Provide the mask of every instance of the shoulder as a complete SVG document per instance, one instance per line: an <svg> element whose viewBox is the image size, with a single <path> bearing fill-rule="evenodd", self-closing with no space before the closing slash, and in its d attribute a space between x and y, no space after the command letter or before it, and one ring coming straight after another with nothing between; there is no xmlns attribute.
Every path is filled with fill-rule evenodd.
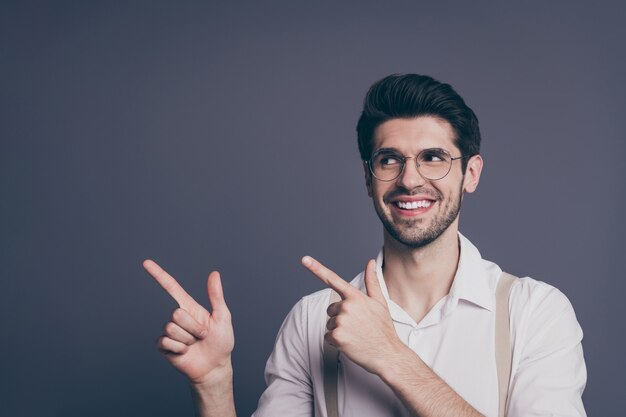
<svg viewBox="0 0 626 417"><path fill-rule="evenodd" d="M286 332L299 334L302 339L311 338L311 332L317 333L324 328L326 319L326 310L329 304L331 293L331 289L324 289L302 297L291 309L285 318L279 331L279 335Z"/></svg>
<svg viewBox="0 0 626 417"><path fill-rule="evenodd" d="M583 334L571 303L565 294L550 284L527 277L523 277L516 280L511 289L510 297L511 331L519 361L538 355L544 355L550 352L580 344Z"/></svg>
<svg viewBox="0 0 626 417"><path fill-rule="evenodd" d="M295 304L290 313L290 316L294 314L307 317L307 320L317 321L316 318L324 319L327 306L329 305L332 290L330 288L326 288L307 295L303 297Z"/></svg>
<svg viewBox="0 0 626 417"><path fill-rule="evenodd" d="M510 296L510 311L513 316L523 313L537 315L551 315L565 312L573 309L572 305L565 294L555 287L547 283L528 277L523 277L515 280L512 286Z"/></svg>
<svg viewBox="0 0 626 417"><path fill-rule="evenodd" d="M560 290L549 284L527 277L516 279L511 290L510 296L511 326L511 337L513 352L511 372L512 378L508 406L508 414L517 416L528 415L529 410L550 410L553 415L585 416L581 398L586 382L586 369L582 346L583 333L569 300Z"/></svg>

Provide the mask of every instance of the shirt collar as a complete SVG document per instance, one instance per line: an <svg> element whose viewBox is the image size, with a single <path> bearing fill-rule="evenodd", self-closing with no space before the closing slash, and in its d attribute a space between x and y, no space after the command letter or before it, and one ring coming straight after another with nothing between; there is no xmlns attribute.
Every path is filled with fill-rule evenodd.
<svg viewBox="0 0 626 417"><path fill-rule="evenodd" d="M484 260L476 247L466 238L458 232L460 244L460 256L456 274L449 294L452 299L468 301L490 311L494 310L494 303L495 283L501 272L496 265Z"/></svg>

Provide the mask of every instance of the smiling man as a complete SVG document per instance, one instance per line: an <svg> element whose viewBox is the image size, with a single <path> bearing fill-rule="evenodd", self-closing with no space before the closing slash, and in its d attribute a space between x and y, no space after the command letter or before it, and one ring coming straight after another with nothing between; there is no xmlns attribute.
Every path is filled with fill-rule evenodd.
<svg viewBox="0 0 626 417"><path fill-rule="evenodd" d="M458 231L461 203L465 193L476 191L483 166L478 122L473 112L451 86L422 75L391 75L374 84L367 94L357 129L367 191L382 222L384 245L376 259L368 261L365 271L348 283L308 255L301 263L331 288L301 298L285 319L266 367L267 388L259 401L256 417L295 416L345 417L382 416L586 416L581 398L587 378L581 345L582 333L568 299L554 287L527 277L516 279L503 272L498 265L483 259L477 249ZM231 354L234 343L233 332L218 273L212 272L208 280L211 314L192 299L173 278L152 261L144 261L145 268L179 304L157 345L168 360L190 380L199 416L235 416L232 388Z"/></svg>

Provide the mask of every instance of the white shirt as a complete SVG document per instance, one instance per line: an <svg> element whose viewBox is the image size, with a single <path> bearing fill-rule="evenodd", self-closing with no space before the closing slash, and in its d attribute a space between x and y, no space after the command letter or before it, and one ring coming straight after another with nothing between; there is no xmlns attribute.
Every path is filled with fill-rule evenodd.
<svg viewBox="0 0 626 417"><path fill-rule="evenodd" d="M482 259L480 253L466 238L459 234L461 246L458 268L449 294L438 302L418 324L406 312L389 298L382 272L382 250L377 257L377 273L398 336L436 373L462 397L478 411L488 417L497 416L498 394L494 346L495 288L502 271L496 264ZM513 349L512 368L508 402L507 417L586 416L581 397L586 383L586 370L581 343L582 332L570 302L559 290L545 283L527 277L516 280L511 290L509 303L511 335ZM275 347L266 365L265 378L268 386L259 401L258 408L252 417L327 417L324 394L322 352L330 290L326 289L302 298L293 308L283 323L277 337ZM388 386L377 376L369 373L341 354L338 388L339 413L343 417L402 417L411 415ZM362 272L350 283L365 292Z"/></svg>

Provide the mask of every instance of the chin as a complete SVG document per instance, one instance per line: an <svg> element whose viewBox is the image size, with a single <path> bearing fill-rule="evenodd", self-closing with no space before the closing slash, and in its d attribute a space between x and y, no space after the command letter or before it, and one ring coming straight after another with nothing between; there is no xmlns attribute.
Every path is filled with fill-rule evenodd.
<svg viewBox="0 0 626 417"><path fill-rule="evenodd" d="M459 209L457 205L444 216L440 216L433 219L427 224L423 221L418 221L394 222L391 216L387 217L379 213L379 217L384 226L386 231L389 236L399 243L411 249L417 249L422 248L432 243L438 239L448 230L458 217Z"/></svg>
<svg viewBox="0 0 626 417"><path fill-rule="evenodd" d="M388 234L396 241L401 244L411 249L418 249L426 246L433 242L439 238L443 232L439 233L430 233L426 232L419 235L413 235L397 230L392 226L385 225Z"/></svg>

